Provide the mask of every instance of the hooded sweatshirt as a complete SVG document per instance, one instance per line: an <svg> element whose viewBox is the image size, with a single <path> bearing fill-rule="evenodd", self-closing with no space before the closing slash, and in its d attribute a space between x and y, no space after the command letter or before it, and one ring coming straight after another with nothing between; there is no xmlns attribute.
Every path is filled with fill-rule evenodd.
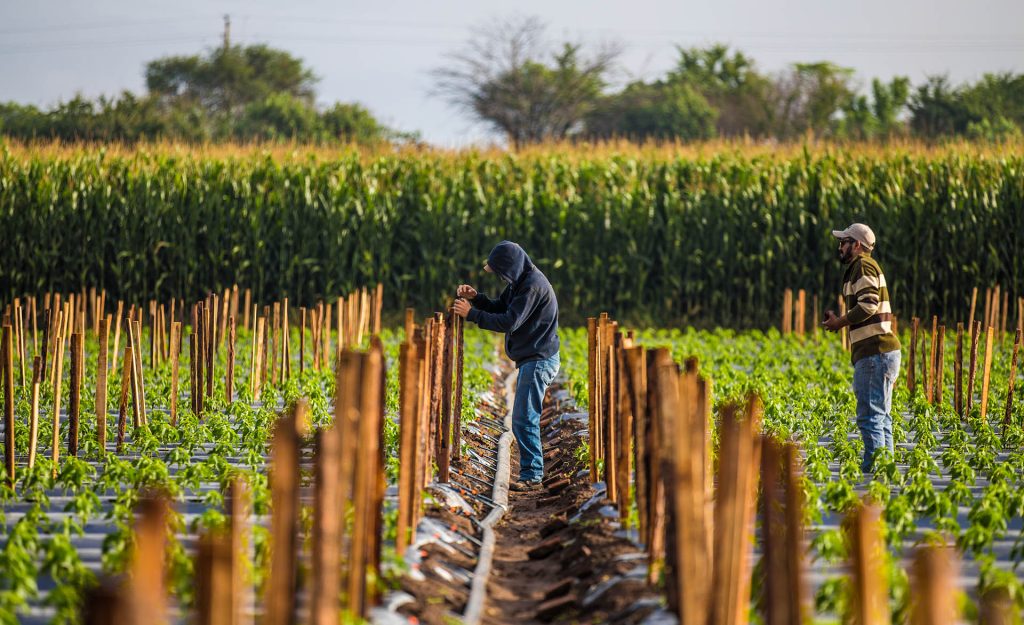
<svg viewBox="0 0 1024 625"><path fill-rule="evenodd" d="M518 244L508 241L503 241L493 248L487 261L492 270L509 284L497 300L493 300L481 292L472 301L473 307L466 318L482 328L506 334L505 345L507 355L515 361L517 368L526 362L545 359L559 352L558 323L558 305L552 286L546 277L532 262L526 253Z"/></svg>

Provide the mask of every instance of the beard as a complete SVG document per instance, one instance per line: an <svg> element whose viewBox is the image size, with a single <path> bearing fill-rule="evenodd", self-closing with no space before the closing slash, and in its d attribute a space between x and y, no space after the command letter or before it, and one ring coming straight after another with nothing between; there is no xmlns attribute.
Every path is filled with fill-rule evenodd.
<svg viewBox="0 0 1024 625"><path fill-rule="evenodd" d="M844 264L848 264L854 259L854 255L851 249L848 248L844 251L840 251L838 255L840 261Z"/></svg>

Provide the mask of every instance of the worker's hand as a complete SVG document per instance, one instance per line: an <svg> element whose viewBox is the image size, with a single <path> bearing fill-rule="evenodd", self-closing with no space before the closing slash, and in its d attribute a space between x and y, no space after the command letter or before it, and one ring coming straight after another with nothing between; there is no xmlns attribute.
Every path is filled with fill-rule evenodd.
<svg viewBox="0 0 1024 625"><path fill-rule="evenodd" d="M457 296L461 298L465 298L470 300L475 298L478 294L477 290L471 286L466 284L463 284L458 286L457 292Z"/></svg>
<svg viewBox="0 0 1024 625"><path fill-rule="evenodd" d="M453 307L455 313L464 318L467 317L469 312L472 308L471 304L465 299L460 298L455 300Z"/></svg>
<svg viewBox="0 0 1024 625"><path fill-rule="evenodd" d="M837 317L832 310L827 310L825 313L825 318L822 325L827 331L835 332L847 325L845 317Z"/></svg>

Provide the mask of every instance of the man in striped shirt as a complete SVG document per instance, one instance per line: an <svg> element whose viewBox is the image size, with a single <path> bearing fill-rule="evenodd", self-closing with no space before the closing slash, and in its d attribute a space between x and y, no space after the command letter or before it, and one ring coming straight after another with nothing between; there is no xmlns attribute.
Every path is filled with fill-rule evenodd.
<svg viewBox="0 0 1024 625"><path fill-rule="evenodd" d="M875 243L875 234L865 224L855 223L844 230L832 231L832 235L839 240L839 259L847 265L843 283L843 292L847 313L837 317L833 311L827 311L823 326L833 332L848 326L854 370L853 387L857 402L857 422L864 444L864 454L861 466L863 473L872 472L875 455L882 448L893 454L891 403L892 393L901 363L900 341L892 329L892 312L886 280L879 265L871 256Z"/></svg>

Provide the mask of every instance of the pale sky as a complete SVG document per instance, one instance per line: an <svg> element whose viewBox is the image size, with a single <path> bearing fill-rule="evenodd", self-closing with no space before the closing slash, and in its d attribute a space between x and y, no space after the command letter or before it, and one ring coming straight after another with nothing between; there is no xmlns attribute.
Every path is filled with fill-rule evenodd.
<svg viewBox="0 0 1024 625"><path fill-rule="evenodd" d="M449 147L496 139L432 92L431 70L444 62L444 55L463 46L475 26L512 15L537 16L547 24L549 38L595 45L611 41L623 46L620 79L657 79L675 63L675 46L701 46L719 42L731 44L754 58L762 70L779 71L791 62L828 60L855 69L862 86L873 78L907 74L915 85L929 74L948 73L955 82L973 80L987 72L1024 71L1024 0L769 0L668 1L520 0L516 2L392 0L374 2L231 0L178 0L172 3L119 0L0 0L0 99L49 107L78 93L91 97L128 90L144 93L144 63L167 54L194 54L221 44L224 14L231 15L233 43L267 43L302 57L319 77L318 102L355 101L366 106L384 123L401 130L419 131L426 141Z"/></svg>

